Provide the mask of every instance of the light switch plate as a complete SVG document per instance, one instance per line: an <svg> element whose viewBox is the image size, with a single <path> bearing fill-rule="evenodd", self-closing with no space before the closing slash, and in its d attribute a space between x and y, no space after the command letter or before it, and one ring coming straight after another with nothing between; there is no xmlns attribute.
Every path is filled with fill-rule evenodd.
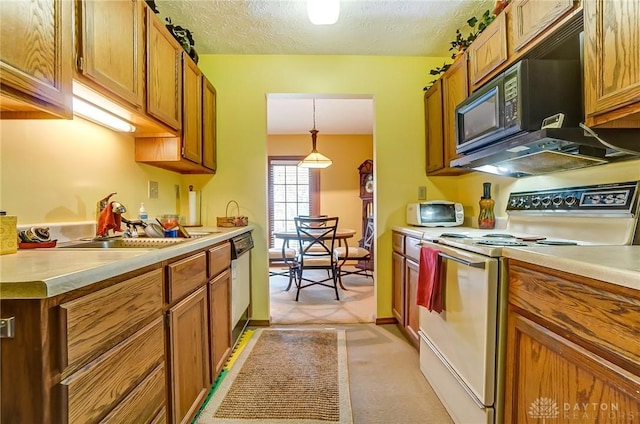
<svg viewBox="0 0 640 424"><path fill-rule="evenodd" d="M154 181L149 181L148 184L148 197L151 199L157 199L159 191L158 182Z"/></svg>

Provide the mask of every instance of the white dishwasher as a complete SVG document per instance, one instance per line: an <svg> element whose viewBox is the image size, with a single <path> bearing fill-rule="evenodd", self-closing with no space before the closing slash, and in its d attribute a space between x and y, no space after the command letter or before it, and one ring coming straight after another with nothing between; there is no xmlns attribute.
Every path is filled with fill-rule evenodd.
<svg viewBox="0 0 640 424"><path fill-rule="evenodd" d="M254 246L251 232L249 231L231 239L231 310L232 342L234 346L236 341L247 325L249 321L249 309L251 297L251 250Z"/></svg>

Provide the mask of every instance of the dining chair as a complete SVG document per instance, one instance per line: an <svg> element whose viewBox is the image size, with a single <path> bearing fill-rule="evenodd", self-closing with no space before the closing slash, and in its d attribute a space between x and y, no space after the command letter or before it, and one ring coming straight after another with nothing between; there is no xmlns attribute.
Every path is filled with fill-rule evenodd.
<svg viewBox="0 0 640 424"><path fill-rule="evenodd" d="M337 259L334 252L339 217L307 217L299 216L294 218L298 243L298 261L296 285L296 301L298 301L301 289L315 285L320 285L334 289L337 301L339 300ZM312 279L304 275L304 270L327 270L329 277L322 279Z"/></svg>
<svg viewBox="0 0 640 424"><path fill-rule="evenodd" d="M374 235L374 225L373 216L367 217L367 223L363 237L360 241L361 246L357 246L349 247L347 243L343 246L335 247L334 252L338 261L338 279L340 286L344 289L342 278L343 275L348 275L355 274L373 278L373 274L369 269L369 264L372 256L371 253L373 245ZM348 262L354 261L365 261L365 266L361 269L357 269L353 271L342 268Z"/></svg>
<svg viewBox="0 0 640 424"><path fill-rule="evenodd" d="M298 267L297 256L298 252L297 249L289 247L287 241L280 247L269 248L269 276L287 276L289 279L288 284L285 290L286 291L290 290L292 284L296 277L297 265ZM275 271L270 268L275 267L283 267L282 270Z"/></svg>

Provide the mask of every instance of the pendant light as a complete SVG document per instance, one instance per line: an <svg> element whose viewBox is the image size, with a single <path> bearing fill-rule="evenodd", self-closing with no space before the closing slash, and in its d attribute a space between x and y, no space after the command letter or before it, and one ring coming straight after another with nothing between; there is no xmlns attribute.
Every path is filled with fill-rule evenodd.
<svg viewBox="0 0 640 424"><path fill-rule="evenodd" d="M311 153L298 163L298 167L311 168L325 168L332 165L332 161L328 158L320 153L316 149L316 145L318 130L316 130L315 115L315 99L313 99L313 128L310 132L312 137L312 149Z"/></svg>
<svg viewBox="0 0 640 424"><path fill-rule="evenodd" d="M340 0L307 0L307 9L309 20L316 25L330 25L334 24L338 21L340 10Z"/></svg>

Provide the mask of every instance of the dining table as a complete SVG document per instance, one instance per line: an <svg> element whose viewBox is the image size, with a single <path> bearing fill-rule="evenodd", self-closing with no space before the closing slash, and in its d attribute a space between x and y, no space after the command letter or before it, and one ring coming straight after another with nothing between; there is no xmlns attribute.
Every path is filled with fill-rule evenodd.
<svg viewBox="0 0 640 424"><path fill-rule="evenodd" d="M290 261L295 261L296 258L287 259L285 253L285 249L290 248L289 244L292 240L296 242L301 239L304 241L308 237L300 237L296 230L291 231L277 231L273 233L274 237L283 240L282 247L282 256L285 262ZM336 231L335 240L338 242L336 247L344 246L348 249L348 244L347 240L354 237L356 230L345 228L338 228ZM342 284L340 281L340 286L343 290L347 290Z"/></svg>

